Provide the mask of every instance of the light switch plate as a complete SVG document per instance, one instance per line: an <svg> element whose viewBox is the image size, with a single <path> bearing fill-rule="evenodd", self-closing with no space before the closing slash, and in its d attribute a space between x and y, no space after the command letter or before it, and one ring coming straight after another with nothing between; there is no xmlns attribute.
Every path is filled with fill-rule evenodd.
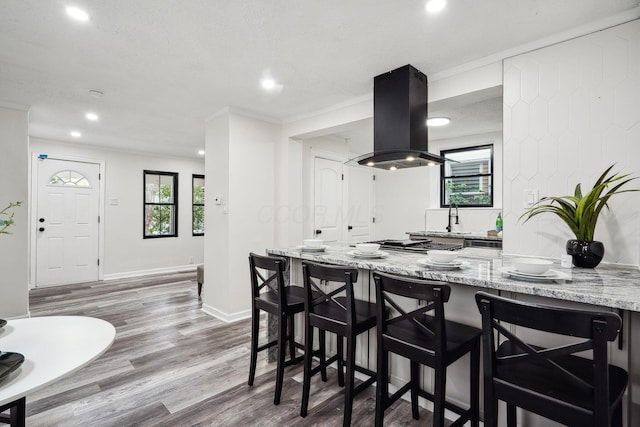
<svg viewBox="0 0 640 427"><path fill-rule="evenodd" d="M523 199L523 207L526 208L530 208L534 206L539 200L539 193L538 189L526 189L524 190Z"/></svg>

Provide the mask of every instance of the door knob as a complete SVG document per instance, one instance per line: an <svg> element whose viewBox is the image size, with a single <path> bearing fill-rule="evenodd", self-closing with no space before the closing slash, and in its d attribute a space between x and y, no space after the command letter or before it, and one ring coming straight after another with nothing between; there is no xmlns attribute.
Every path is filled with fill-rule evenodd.
<svg viewBox="0 0 640 427"><path fill-rule="evenodd" d="M41 232L45 231L45 228L44 227L41 227L37 230Z"/></svg>
<svg viewBox="0 0 640 427"><path fill-rule="evenodd" d="M322 230L316 229L315 232L316 235L318 235L322 233Z"/></svg>
<svg viewBox="0 0 640 427"><path fill-rule="evenodd" d="M348 228L348 231L352 230L353 228L354 227L349 225L347 228Z"/></svg>
<svg viewBox="0 0 640 427"><path fill-rule="evenodd" d="M43 218L39 218L39 222L42 222L40 223L45 222L45 219Z"/></svg>

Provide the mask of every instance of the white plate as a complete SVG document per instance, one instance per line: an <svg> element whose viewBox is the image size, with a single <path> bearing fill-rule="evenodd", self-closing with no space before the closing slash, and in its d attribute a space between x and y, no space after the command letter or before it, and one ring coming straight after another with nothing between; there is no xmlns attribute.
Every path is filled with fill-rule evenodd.
<svg viewBox="0 0 640 427"><path fill-rule="evenodd" d="M326 245L322 245L321 247L309 247L304 245L300 245L295 248L303 252L312 252L310 253L317 252L323 252L330 246Z"/></svg>
<svg viewBox="0 0 640 427"><path fill-rule="evenodd" d="M452 267L459 266L465 263L465 262L459 259L456 259L450 262L444 262L434 261L428 257L421 260L423 261L423 262L432 266Z"/></svg>
<svg viewBox="0 0 640 427"><path fill-rule="evenodd" d="M427 258L423 258L416 261L419 265L439 269L456 269L463 268L469 265L469 263L465 261L460 260L456 260L450 263L440 263L434 262Z"/></svg>
<svg viewBox="0 0 640 427"><path fill-rule="evenodd" d="M347 254L356 258L369 259L375 259L387 257L388 253L383 251L377 251L373 253L362 253L358 251L355 250L347 252L349 253Z"/></svg>
<svg viewBox="0 0 640 427"><path fill-rule="evenodd" d="M512 267L503 267L501 270L503 273L513 277L525 280L538 281L545 281L566 280L570 279L570 275L566 273L560 271L554 270L549 270L543 274L539 275L528 273L519 272Z"/></svg>

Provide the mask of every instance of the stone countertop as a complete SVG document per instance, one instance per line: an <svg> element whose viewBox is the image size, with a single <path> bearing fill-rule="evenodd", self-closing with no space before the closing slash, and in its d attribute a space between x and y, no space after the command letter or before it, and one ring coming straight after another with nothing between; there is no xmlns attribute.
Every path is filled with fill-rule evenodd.
<svg viewBox="0 0 640 427"><path fill-rule="evenodd" d="M334 264L436 280L478 287L519 293L640 312L640 272L639 268L601 265L594 269L570 268L562 268L557 263L551 268L564 279L542 281L515 279L503 270L510 268L513 257L502 256L500 250L488 249L465 248L459 251L459 258L467 264L462 268L454 270L440 270L420 265L416 262L427 255L386 250L387 256L380 259L359 259L348 254L355 249L345 244L328 246L324 252L318 253L302 252L300 248L268 249L266 253L294 258Z"/></svg>
<svg viewBox="0 0 640 427"><path fill-rule="evenodd" d="M429 237L440 237L447 238L466 239L470 239L493 240L502 241L502 236L489 236L484 232L458 232L454 231L450 232L444 231L431 231L427 230L425 231L417 231L405 232L409 235Z"/></svg>

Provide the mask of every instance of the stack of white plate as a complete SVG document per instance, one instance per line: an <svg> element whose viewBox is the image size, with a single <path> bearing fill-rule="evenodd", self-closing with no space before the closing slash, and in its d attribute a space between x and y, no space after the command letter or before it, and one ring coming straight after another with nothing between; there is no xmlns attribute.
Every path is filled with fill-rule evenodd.
<svg viewBox="0 0 640 427"><path fill-rule="evenodd" d="M419 265L436 269L457 269L465 267L469 265L468 262L462 260L456 259L452 261L448 262L438 262L431 259L428 256L427 258L419 259L416 261Z"/></svg>
<svg viewBox="0 0 640 427"><path fill-rule="evenodd" d="M328 245L312 246L302 245L300 245L295 248L303 252L318 253L323 252L329 247Z"/></svg>
<svg viewBox="0 0 640 427"><path fill-rule="evenodd" d="M347 253L356 258L370 259L383 258L389 255L385 252L379 250L380 245L373 243L360 243L355 245L356 249Z"/></svg>

